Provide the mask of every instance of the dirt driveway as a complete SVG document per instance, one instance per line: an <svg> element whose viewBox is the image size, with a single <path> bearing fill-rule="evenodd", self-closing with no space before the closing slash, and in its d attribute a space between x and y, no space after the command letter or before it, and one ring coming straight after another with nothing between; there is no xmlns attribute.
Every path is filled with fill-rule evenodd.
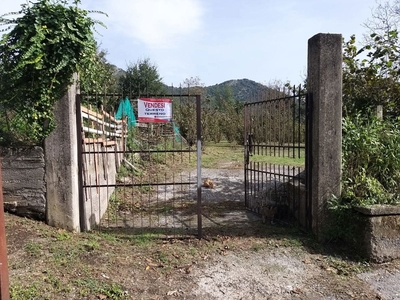
<svg viewBox="0 0 400 300"><path fill-rule="evenodd" d="M229 203L229 207L221 210L211 218L205 217L204 239L162 240L147 234L133 234L126 230L75 234L52 228L38 222L6 214L6 227L9 258L11 289L13 299L247 299L385 299L389 300L400 299L400 262L396 261L382 265L375 265L349 258L335 245L320 245L309 235L287 226L263 224L259 218L243 209L242 169L231 165L218 169L203 169L203 177L215 180L216 189L204 191L204 201Z"/></svg>
<svg viewBox="0 0 400 300"><path fill-rule="evenodd" d="M216 258L212 263L197 269L192 276L198 287L194 292L196 296L208 299L400 299L400 262L396 261L383 265L372 265L366 262L357 262L349 260L342 256L326 255L326 250L320 251L305 246L296 247L296 242L284 239L276 243L270 240L253 241L250 254L247 247L243 250L230 251ZM206 169L202 171L203 178L212 178L216 184L215 189L202 191L206 203L223 200L243 201L243 170L234 168L229 164L225 164L221 169ZM226 225L229 219L243 227L249 226L249 232L260 224L260 220L257 216L241 211L236 212L232 211L230 215L226 214L217 223ZM269 225L258 230L274 231ZM269 245L265 248L258 250L258 243Z"/></svg>

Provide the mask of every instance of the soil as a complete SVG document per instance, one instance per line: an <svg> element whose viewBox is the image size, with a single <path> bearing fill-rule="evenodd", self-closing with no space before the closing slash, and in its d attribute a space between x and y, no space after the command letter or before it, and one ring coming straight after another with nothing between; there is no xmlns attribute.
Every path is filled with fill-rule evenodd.
<svg viewBox="0 0 400 300"><path fill-rule="evenodd" d="M119 234L114 240L108 236L89 234L71 234L51 228L38 222L6 214L6 227L9 252L10 279L14 292L14 299L29 299L22 291L17 295L17 287L29 288L34 284L41 294L30 299L222 299L384 299L389 300L400 299L400 260L378 265L350 258L333 245L322 246L315 242L312 236L282 225L262 224L260 217L244 210L242 206L238 205L211 218L204 217L204 239L162 240L152 241L142 245L127 235ZM204 201L243 203L243 171L240 165L225 164L220 169L203 169L203 178L209 178L215 182L215 189L204 189ZM108 295L95 282L105 285L116 284L124 290L123 294ZM43 285L42 289L37 287L38 283ZM61 284L54 284L55 280ZM62 289L60 285L68 288Z"/></svg>

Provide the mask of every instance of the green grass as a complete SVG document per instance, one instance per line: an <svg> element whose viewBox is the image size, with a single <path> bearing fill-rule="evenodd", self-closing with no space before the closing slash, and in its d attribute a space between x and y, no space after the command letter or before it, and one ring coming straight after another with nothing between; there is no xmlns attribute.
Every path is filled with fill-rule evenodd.
<svg viewBox="0 0 400 300"><path fill-rule="evenodd" d="M17 300L30 299L38 299L42 294L41 288L40 287L40 283L36 282L30 284L24 285L20 282L16 282L10 285L10 298L13 299Z"/></svg>
<svg viewBox="0 0 400 300"><path fill-rule="evenodd" d="M34 242L30 242L26 244L24 248L26 252L32 256L39 256L41 252L42 247L41 245Z"/></svg>
<svg viewBox="0 0 400 300"><path fill-rule="evenodd" d="M158 235L150 233L142 233L144 234L139 234L132 237L132 243L141 247L147 247L154 242L156 239L157 241Z"/></svg>
<svg viewBox="0 0 400 300"><path fill-rule="evenodd" d="M57 231L56 237L57 241L62 241L69 240L71 237L70 233L69 233L66 231L59 231L58 233Z"/></svg>
<svg viewBox="0 0 400 300"><path fill-rule="evenodd" d="M305 165L305 159L304 157L298 158L273 156L265 155L254 155L250 157L250 161L253 162L267 163L272 164L290 166L301 167Z"/></svg>
<svg viewBox="0 0 400 300"><path fill-rule="evenodd" d="M74 285L78 287L80 296L85 297L95 294L106 296L102 299L131 299L124 291L121 286L115 283L110 283L104 282L90 278L83 278L74 280Z"/></svg>
<svg viewBox="0 0 400 300"><path fill-rule="evenodd" d="M202 168L218 168L222 162L230 162L233 164L237 164L238 167L242 165L244 161L244 146L228 143L226 140L219 143L205 143L202 153ZM305 165L305 152L302 148L299 153L297 149L294 154L301 157L294 158L289 156L293 156L293 151L282 150L274 152L272 151L267 151L261 155L262 154L255 154L250 157L250 161L253 162L267 163L272 164L289 166L302 167ZM192 165L195 166L195 160Z"/></svg>
<svg viewBox="0 0 400 300"><path fill-rule="evenodd" d="M202 152L202 167L207 168L216 168L223 162L229 162L234 163L243 164L244 158L244 150L243 146L229 143L227 141L223 141L219 143L205 143L204 148Z"/></svg>

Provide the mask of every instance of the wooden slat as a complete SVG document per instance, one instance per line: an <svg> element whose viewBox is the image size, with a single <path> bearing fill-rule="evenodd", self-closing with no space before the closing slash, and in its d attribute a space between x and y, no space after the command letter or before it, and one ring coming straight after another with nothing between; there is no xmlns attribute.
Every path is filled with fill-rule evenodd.
<svg viewBox="0 0 400 300"><path fill-rule="evenodd" d="M109 118L112 121L118 124L124 123L124 121L122 120L116 120L115 117L114 117L108 113L104 111L101 112L103 113L98 113L91 110L83 106L81 106L81 108L82 112L99 119L100 120L105 116Z"/></svg>
<svg viewBox="0 0 400 300"><path fill-rule="evenodd" d="M84 140L83 138L83 143L86 144L103 144L103 146L112 146L117 144L117 142L116 141L112 141L106 140L102 138L85 138Z"/></svg>
<svg viewBox="0 0 400 300"><path fill-rule="evenodd" d="M109 119L116 123L120 124L124 122L123 120L119 120L115 119L116 118L108 113L109 112L103 111L104 116L108 117Z"/></svg>
<svg viewBox="0 0 400 300"><path fill-rule="evenodd" d="M102 143L103 143L106 141L102 138L84 138L83 141L84 144Z"/></svg>
<svg viewBox="0 0 400 300"><path fill-rule="evenodd" d="M117 144L117 142L115 141L107 141L103 143L103 146L112 146ZM110 153L112 153L111 151Z"/></svg>
<svg viewBox="0 0 400 300"><path fill-rule="evenodd" d="M121 137L122 132L121 130L119 134L118 131L114 132L111 132L99 130L91 128L84 126L83 127L82 126L83 130L85 132L87 132L102 135L110 136Z"/></svg>
<svg viewBox="0 0 400 300"><path fill-rule="evenodd" d="M118 128L122 127L122 121L120 122L118 121L114 123L116 124L109 123L91 115L85 112L82 112L82 116L84 119L88 119L93 121L103 126L105 126L111 128Z"/></svg>
<svg viewBox="0 0 400 300"><path fill-rule="evenodd" d="M87 114L95 117L99 119L103 118L102 117L102 114L95 112L83 106L81 106L81 108L82 112L87 113Z"/></svg>

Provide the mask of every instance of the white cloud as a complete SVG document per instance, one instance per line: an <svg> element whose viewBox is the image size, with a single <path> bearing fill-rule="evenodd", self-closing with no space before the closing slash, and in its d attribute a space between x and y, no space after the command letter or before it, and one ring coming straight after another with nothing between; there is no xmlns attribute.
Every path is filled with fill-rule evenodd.
<svg viewBox="0 0 400 300"><path fill-rule="evenodd" d="M201 28L203 9L200 4L200 0L121 0L106 1L102 3L104 6L104 10L109 16L107 22L110 31L116 31L134 39L137 42L141 42L151 48L157 48L170 47L181 37L193 34Z"/></svg>

